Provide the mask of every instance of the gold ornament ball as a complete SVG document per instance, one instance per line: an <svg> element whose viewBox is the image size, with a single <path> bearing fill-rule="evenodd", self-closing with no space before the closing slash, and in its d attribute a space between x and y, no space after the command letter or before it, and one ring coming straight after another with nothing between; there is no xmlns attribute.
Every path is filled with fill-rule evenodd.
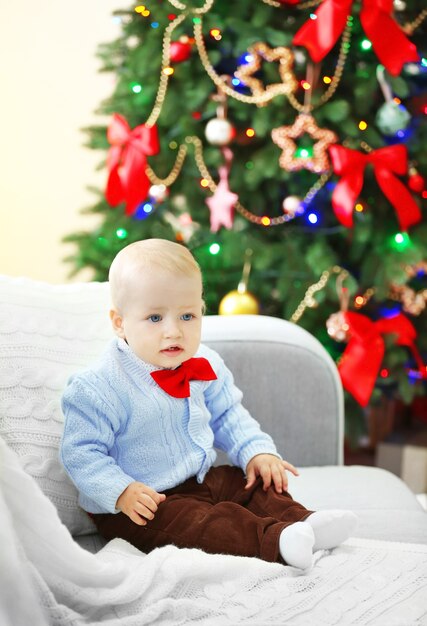
<svg viewBox="0 0 427 626"><path fill-rule="evenodd" d="M259 305L257 300L251 293L247 292L242 293L236 290L233 290L224 296L219 305L219 315L236 315L251 314L255 315L259 314Z"/></svg>

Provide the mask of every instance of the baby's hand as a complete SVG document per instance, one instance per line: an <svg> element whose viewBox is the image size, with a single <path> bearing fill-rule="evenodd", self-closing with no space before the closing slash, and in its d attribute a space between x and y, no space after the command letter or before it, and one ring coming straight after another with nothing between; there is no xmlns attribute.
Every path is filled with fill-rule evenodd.
<svg viewBox="0 0 427 626"><path fill-rule="evenodd" d="M265 492L270 486L273 481L277 494L287 490L288 486L288 478L285 470L289 471L296 476L299 475L298 470L291 464L282 460L275 456L270 454L259 454L252 458L247 465L246 471L247 483L245 489L249 489L255 482L258 476L262 477Z"/></svg>
<svg viewBox="0 0 427 626"><path fill-rule="evenodd" d="M134 522L139 525L143 526L147 524L147 520L152 520L158 508L158 505L166 499L166 496L157 492L143 483L139 482L132 482L117 499L116 507L124 513Z"/></svg>

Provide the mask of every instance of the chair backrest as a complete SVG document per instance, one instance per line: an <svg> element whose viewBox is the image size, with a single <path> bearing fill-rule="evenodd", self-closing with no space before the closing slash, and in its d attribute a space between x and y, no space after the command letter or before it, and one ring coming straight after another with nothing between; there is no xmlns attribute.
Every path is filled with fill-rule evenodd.
<svg viewBox="0 0 427 626"><path fill-rule="evenodd" d="M233 373L237 385L244 393L244 405L273 438L280 453L289 461L299 466L337 464L343 463L343 397L342 388L335 364L321 344L307 331L287 321L266 316L209 316L205 318L202 338L205 343L220 353Z"/></svg>

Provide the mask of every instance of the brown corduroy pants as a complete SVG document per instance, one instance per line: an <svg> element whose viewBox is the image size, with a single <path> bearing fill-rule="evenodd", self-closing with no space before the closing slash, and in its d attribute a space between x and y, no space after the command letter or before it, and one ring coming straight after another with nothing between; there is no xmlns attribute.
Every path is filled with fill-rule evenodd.
<svg viewBox="0 0 427 626"><path fill-rule="evenodd" d="M240 468L225 465L211 468L201 485L192 477L177 487L164 491L167 499L160 504L153 520L149 520L146 526L138 526L126 514L91 514L100 534L108 540L118 537L126 540L144 552L170 544L183 548L198 548L207 552L256 557L272 562L283 562L279 552L279 535L286 526L305 519L312 513L293 499L288 492L278 494L272 485L267 491L263 491L263 483L260 477L250 489L245 490L246 480L244 474Z"/></svg>

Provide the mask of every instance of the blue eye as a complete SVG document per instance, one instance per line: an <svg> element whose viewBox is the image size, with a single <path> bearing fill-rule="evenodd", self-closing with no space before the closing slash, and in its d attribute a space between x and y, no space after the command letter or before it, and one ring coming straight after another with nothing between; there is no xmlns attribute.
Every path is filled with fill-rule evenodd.
<svg viewBox="0 0 427 626"><path fill-rule="evenodd" d="M148 318L151 322L155 323L161 321L161 316L158 314L153 314Z"/></svg>
<svg viewBox="0 0 427 626"><path fill-rule="evenodd" d="M190 313L187 313L182 315L182 320L185 321L189 321L193 319L194 317L194 315Z"/></svg>

